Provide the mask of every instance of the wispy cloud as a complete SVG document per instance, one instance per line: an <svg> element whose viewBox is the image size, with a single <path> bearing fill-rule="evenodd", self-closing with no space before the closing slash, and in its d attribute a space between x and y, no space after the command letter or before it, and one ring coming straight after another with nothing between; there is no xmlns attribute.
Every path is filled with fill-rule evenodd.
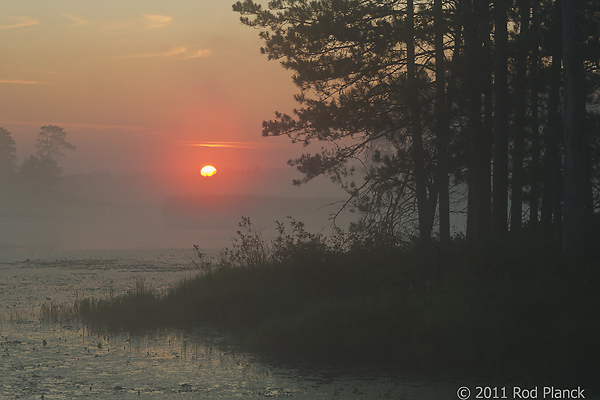
<svg viewBox="0 0 600 400"><path fill-rule="evenodd" d="M274 143L248 142L193 142L188 141L184 142L185 146L199 147L220 148L229 148L252 149L265 149L279 147L287 147L287 145L283 145Z"/></svg>
<svg viewBox="0 0 600 400"><path fill-rule="evenodd" d="M140 126L113 124L86 123L68 122L64 122L63 125L67 127L80 128L105 129L116 129L130 131L143 131L147 130L147 128Z"/></svg>
<svg viewBox="0 0 600 400"><path fill-rule="evenodd" d="M120 59L126 59L149 58L165 58L179 56L180 59L193 59L197 58L210 56L212 53L210 49L201 49L197 50L191 49L185 46L178 46L166 51L147 53L143 53L120 56L114 57Z"/></svg>
<svg viewBox="0 0 600 400"><path fill-rule="evenodd" d="M24 27L36 25L40 23L40 21L26 16L21 16L23 17L12 17L11 20L16 21L18 21L14 24L10 25L2 25L1 24L0 29L8 29Z"/></svg>
<svg viewBox="0 0 600 400"><path fill-rule="evenodd" d="M197 50L188 55L184 56L183 59L190 59L203 57L210 56L211 54L211 50L209 49L199 49L201 50Z"/></svg>
<svg viewBox="0 0 600 400"><path fill-rule="evenodd" d="M144 17L147 21L147 27L152 28L159 28L168 26L172 24L173 20L174 19L170 16L159 15L147 14L143 14Z"/></svg>
<svg viewBox="0 0 600 400"><path fill-rule="evenodd" d="M149 29L161 28L169 26L173 23L173 17L164 15L146 14L142 14L142 18L136 18L114 23L104 27L103 32L113 34L122 34L134 31L141 31Z"/></svg>
<svg viewBox="0 0 600 400"><path fill-rule="evenodd" d="M100 32L102 33L113 34L122 34L129 31L131 29L132 23L130 22L119 22L112 24L103 26L103 27Z"/></svg>
<svg viewBox="0 0 600 400"><path fill-rule="evenodd" d="M129 55L121 56L115 58L125 59L146 58L161 58L170 57L186 53L188 49L182 46L180 47L176 47L170 50L165 51L161 52L145 53Z"/></svg>
<svg viewBox="0 0 600 400"><path fill-rule="evenodd" d="M44 82L35 81L25 80L12 80L0 79L0 84L20 84L29 85L44 84Z"/></svg>
<svg viewBox="0 0 600 400"><path fill-rule="evenodd" d="M66 128L96 129L107 130L112 130L116 129L120 130L136 132L141 131L146 131L147 128L139 126L128 125L112 124L90 123L83 123L63 121L29 121L7 120L0 120L1 124L9 125L30 126L40 126L49 124L56 125Z"/></svg>
<svg viewBox="0 0 600 400"><path fill-rule="evenodd" d="M72 73L68 72L61 72L49 70L47 71L40 71L38 72L42 74L57 75L69 75Z"/></svg>
<svg viewBox="0 0 600 400"><path fill-rule="evenodd" d="M85 25L89 23L89 21L72 15L67 13L61 12L61 15L66 18L74 22L75 23L70 26L80 26Z"/></svg>

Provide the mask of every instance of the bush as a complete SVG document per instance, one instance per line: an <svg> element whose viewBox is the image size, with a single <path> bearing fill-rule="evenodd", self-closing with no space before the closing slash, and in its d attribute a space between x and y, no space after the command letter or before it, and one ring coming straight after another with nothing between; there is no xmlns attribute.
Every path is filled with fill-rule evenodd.
<svg viewBox="0 0 600 400"><path fill-rule="evenodd" d="M600 312L600 270L596 262L590 260L588 268L568 268L553 254L544 238L509 236L472 250L460 237L446 244L436 243L395 246L366 238L351 238L340 235L333 239L306 232L301 223L290 219L290 230L278 223L278 236L268 244L247 220L243 219L237 242L221 256L220 261L195 278L187 280L163 294L139 290L124 296L102 301L85 300L78 304L79 315L89 323L123 327L186 326L209 323L231 328L259 350L289 356L358 361L384 361L416 368L463 368L505 372L521 370L565 377L583 368L589 377L600 372L600 322L596 319Z"/></svg>

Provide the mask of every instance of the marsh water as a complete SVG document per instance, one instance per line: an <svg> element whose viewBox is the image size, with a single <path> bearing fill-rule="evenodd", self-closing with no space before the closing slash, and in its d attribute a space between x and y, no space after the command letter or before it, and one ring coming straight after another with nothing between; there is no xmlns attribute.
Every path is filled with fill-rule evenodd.
<svg viewBox="0 0 600 400"><path fill-rule="evenodd" d="M77 323L49 323L39 319L42 304L72 302L79 298L118 295L141 284L159 291L197 273L193 250L171 249L68 251L51 251L32 254L13 249L3 252L0 261L0 399L65 399L98 398L217 399L282 397L298 399L427 399L456 398L457 382L440 378L423 378L383 366L359 366L317 365L270 359L249 353L229 339L227 334L213 329L201 328L194 331L167 331L135 333L113 333L92 331Z"/></svg>

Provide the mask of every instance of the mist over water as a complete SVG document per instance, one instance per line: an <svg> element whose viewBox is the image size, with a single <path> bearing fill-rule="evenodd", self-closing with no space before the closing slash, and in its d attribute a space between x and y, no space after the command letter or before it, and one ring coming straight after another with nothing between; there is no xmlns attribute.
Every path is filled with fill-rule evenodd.
<svg viewBox="0 0 600 400"><path fill-rule="evenodd" d="M373 366L367 371L362 367L317 365L273 359L250 353L226 332L208 327L185 331L170 329L158 331L119 332L95 330L73 321L50 323L39 318L40 310L52 304L67 304L86 297L102 298L121 295L134 289L141 283L151 290L166 290L184 278L193 276L199 272L192 260L195 252L181 249L59 250L59 246L35 247L32 239L30 247L12 248L13 255L39 258L8 261L3 251L0 263L0 398L82 399L87 398L141 398L214 399L280 397L311 400L316 399L414 398L431 400L453 391L454 383L439 379L434 381L385 366ZM106 229L116 223L118 216L111 216L106 224ZM65 215L50 217L64 223ZM38 243L49 243L47 237L40 237ZM103 218L95 216L87 220L97 222ZM71 232L63 238L73 238L75 233Z"/></svg>
<svg viewBox="0 0 600 400"><path fill-rule="evenodd" d="M190 249L195 245L208 250L216 250L230 245L242 216L250 217L254 226L264 230L266 238L275 231L275 220L284 221L288 215L304 222L309 230L330 233L332 224L331 215L340 208L336 202L343 199L343 194L332 195L322 190L328 182L300 188L292 187L290 171L272 170L226 171L218 178L202 178L198 176L168 177L146 174L133 175L102 173L63 176L57 190L51 193L32 193L9 196L0 204L0 251L4 260L44 259L52 254L62 251L111 249L168 249L175 248ZM335 220L338 226L347 227L349 219L344 215Z"/></svg>

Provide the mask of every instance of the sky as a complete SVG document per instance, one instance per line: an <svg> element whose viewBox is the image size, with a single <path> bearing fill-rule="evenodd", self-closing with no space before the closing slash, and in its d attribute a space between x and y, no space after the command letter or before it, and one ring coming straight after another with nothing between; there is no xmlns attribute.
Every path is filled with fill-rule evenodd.
<svg viewBox="0 0 600 400"><path fill-rule="evenodd" d="M291 143L288 137L262 137L262 121L273 118L275 110L290 113L296 105L293 95L298 92L291 79L292 73L260 53L261 41L257 30L243 25L232 9L233 0L21 0L0 1L0 125L11 132L17 146L18 164L35 152L35 141L42 125L58 125L67 132L66 139L77 148L66 151L59 163L67 176L62 180L61 193L99 201L105 198L120 204L160 204L150 211L116 210L112 219L101 210L98 218L72 210L72 218L13 220L11 214L4 215L5 236L0 236L0 247L37 249L46 245L57 247L169 246L199 244L218 248L213 239L231 238L241 215L251 216L268 227L277 218L294 215L321 227L331 225L324 205L343 196L327 177L300 188L292 186L292 179L302 177L286 163L308 150L301 145ZM180 207L174 200L185 196L204 199L208 194L213 206ZM204 217L216 223L226 234L206 233ZM200 177L200 169L207 164L217 167L217 174L210 178ZM103 176L112 176L113 182L102 187ZM164 207L174 203L173 215L164 213Z"/></svg>
<svg viewBox="0 0 600 400"><path fill-rule="evenodd" d="M237 14L231 10L232 0L120 0L92 1L70 0L0 1L0 53L4 56L0 68L0 125L11 131L17 144L19 162L34 151L35 137L43 124L59 125L67 132L67 140L78 148L68 153L61 163L66 173L111 172L155 172L174 175L197 174L203 165L211 164L220 169L286 168L286 160L301 154L304 148L290 144L289 138L264 138L261 134L261 121L274 117L274 111L290 112L294 106L293 94L297 91L291 80L291 72L260 54L261 41L256 30L242 25Z"/></svg>

